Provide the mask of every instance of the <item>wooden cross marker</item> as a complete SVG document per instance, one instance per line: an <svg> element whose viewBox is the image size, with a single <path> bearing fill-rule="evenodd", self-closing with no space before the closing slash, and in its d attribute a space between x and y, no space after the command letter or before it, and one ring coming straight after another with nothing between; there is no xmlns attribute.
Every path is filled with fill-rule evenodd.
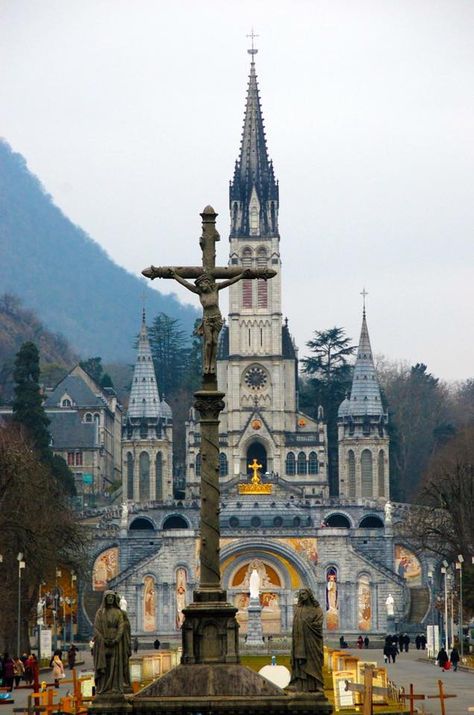
<svg viewBox="0 0 474 715"><path fill-rule="evenodd" d="M373 667L367 665L364 670L364 684L352 683L346 680L345 683L345 690L348 691L361 693L363 701L363 715L373 715L373 696L378 695L389 696L389 689L373 685L373 679L375 675Z"/></svg>
<svg viewBox="0 0 474 715"><path fill-rule="evenodd" d="M448 694L444 692L444 685L442 680L438 680L439 695L430 695L426 697L429 699L440 699L441 711L441 715L446 715L445 702L446 699L456 697L458 696L455 694Z"/></svg>

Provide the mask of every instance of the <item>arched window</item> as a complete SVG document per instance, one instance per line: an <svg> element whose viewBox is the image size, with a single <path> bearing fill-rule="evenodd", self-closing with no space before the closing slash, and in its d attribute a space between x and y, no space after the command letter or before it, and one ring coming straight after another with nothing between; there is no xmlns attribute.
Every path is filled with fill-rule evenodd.
<svg viewBox="0 0 474 715"><path fill-rule="evenodd" d="M325 518L325 523L327 527L336 528L346 528L346 529L351 527L350 521L349 521L348 517L343 514L338 513L334 513Z"/></svg>
<svg viewBox="0 0 474 715"><path fill-rule="evenodd" d="M349 450L347 457L348 488L348 496L352 497L356 497L356 475L355 458L355 454L353 450Z"/></svg>
<svg viewBox="0 0 474 715"><path fill-rule="evenodd" d="M295 474L295 470L296 466L295 461L295 456L293 452L289 452L287 455L286 460L286 474L290 476L296 475Z"/></svg>
<svg viewBox="0 0 474 715"><path fill-rule="evenodd" d="M361 456L361 497L369 497L373 496L373 473L372 452L368 449L363 449Z"/></svg>
<svg viewBox="0 0 474 715"><path fill-rule="evenodd" d="M221 452L219 456L219 476L224 477L228 475L228 462L227 458L225 454Z"/></svg>
<svg viewBox="0 0 474 715"><path fill-rule="evenodd" d="M268 302L268 282L264 280L257 280L257 308L267 308ZM267 253L265 248L260 248L257 255L257 268L262 268L262 269L267 267Z"/></svg>
<svg viewBox="0 0 474 715"><path fill-rule="evenodd" d="M155 469L155 482L156 500L160 502L163 498L163 459L161 451L156 454Z"/></svg>
<svg viewBox="0 0 474 715"><path fill-rule="evenodd" d="M310 475L314 475L318 474L318 456L316 452L313 451L309 453L308 460L308 472Z"/></svg>
<svg viewBox="0 0 474 715"><path fill-rule="evenodd" d="M195 461L195 474L197 477L201 476L201 462L202 462L200 453L199 452L196 456Z"/></svg>
<svg viewBox="0 0 474 715"><path fill-rule="evenodd" d="M298 475L306 475L307 473L307 463L306 456L304 452L300 452L298 455L297 464L297 471Z"/></svg>
<svg viewBox="0 0 474 715"><path fill-rule="evenodd" d="M293 518L293 526L298 527L302 526L301 525L301 518L298 516L297 516Z"/></svg>
<svg viewBox="0 0 474 715"><path fill-rule="evenodd" d="M378 516L372 515L368 515L362 519L359 525L359 528L368 528L372 529L377 528L383 528L384 526L383 522Z"/></svg>
<svg viewBox="0 0 474 715"><path fill-rule="evenodd" d="M148 519L143 517L138 517L133 520L129 526L129 530L154 530L154 526L152 522Z"/></svg>
<svg viewBox="0 0 474 715"><path fill-rule="evenodd" d="M242 308L252 308L253 302L252 298L253 286L252 288L253 281L250 279L245 279L241 281L242 285ZM252 252L250 248L244 248L242 255L242 264L243 268L252 268Z"/></svg>
<svg viewBox="0 0 474 715"><path fill-rule="evenodd" d="M127 454L127 498L133 501L134 495L134 462L133 455L130 451Z"/></svg>
<svg viewBox="0 0 474 715"><path fill-rule="evenodd" d="M253 205L250 209L250 231L251 235L256 235L258 231L259 225L259 214L257 206Z"/></svg>
<svg viewBox="0 0 474 715"><path fill-rule="evenodd" d="M383 450L380 450L378 454L378 493L379 497L385 497L385 455Z"/></svg>
<svg viewBox="0 0 474 715"><path fill-rule="evenodd" d="M150 497L149 487L150 483L150 458L148 452L141 452L139 459L139 484L140 486L139 491L139 495L140 501L147 501Z"/></svg>
<svg viewBox="0 0 474 715"><path fill-rule="evenodd" d="M62 407L71 407L72 405L71 400L69 399L63 399L62 402Z"/></svg>
<svg viewBox="0 0 474 715"><path fill-rule="evenodd" d="M85 422L87 423L91 423L93 419L93 418L91 413L86 413L85 416Z"/></svg>

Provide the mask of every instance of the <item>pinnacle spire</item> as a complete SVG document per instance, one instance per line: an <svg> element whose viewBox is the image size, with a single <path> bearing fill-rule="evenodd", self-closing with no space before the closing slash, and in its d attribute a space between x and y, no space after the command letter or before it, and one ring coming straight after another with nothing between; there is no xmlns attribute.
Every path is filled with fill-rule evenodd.
<svg viewBox="0 0 474 715"><path fill-rule="evenodd" d="M275 179L272 162L268 158L265 132L255 65L255 56L257 52L254 46L255 35L252 29L252 48L248 51L251 56L250 70L239 157L236 163L229 193L232 224L231 234L239 236L255 235L266 236L278 235L277 217L278 205L278 185Z"/></svg>
<svg viewBox="0 0 474 715"><path fill-rule="evenodd" d="M145 318L145 309L143 309L138 345L137 357L135 365L128 409L128 416L132 418L158 418L160 415L160 401L158 387L156 379L151 350Z"/></svg>
<svg viewBox="0 0 474 715"><path fill-rule="evenodd" d="M367 294L365 288L362 294L364 299L361 332L354 369L352 385L350 396L344 400L339 409L339 416L350 414L356 416L362 416L367 415L376 416L384 414L380 390L375 368L369 335L366 317L365 297Z"/></svg>

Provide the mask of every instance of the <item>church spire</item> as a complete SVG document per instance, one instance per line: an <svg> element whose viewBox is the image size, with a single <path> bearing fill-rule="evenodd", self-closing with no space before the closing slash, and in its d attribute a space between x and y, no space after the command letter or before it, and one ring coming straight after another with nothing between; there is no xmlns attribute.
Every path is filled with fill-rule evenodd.
<svg viewBox="0 0 474 715"><path fill-rule="evenodd" d="M361 330L350 396L342 403L339 409L339 416L351 415L356 416L379 416L384 414L380 390L375 368L367 324L366 315L365 298L366 294L365 289L362 293L364 300Z"/></svg>
<svg viewBox="0 0 474 715"><path fill-rule="evenodd" d="M131 418L157 418L161 416L159 395L146 323L145 309L143 309L142 316L142 320L139 337L137 354L128 409L128 416Z"/></svg>
<svg viewBox="0 0 474 715"><path fill-rule="evenodd" d="M273 165L268 156L262 111L260 101L255 64L255 56L258 51L254 46L255 35L252 30L252 48L248 51L251 56L251 61L240 153L235 165L234 175L230 185L229 195L231 216L231 237L250 236L270 237L278 235L278 185L275 179Z"/></svg>

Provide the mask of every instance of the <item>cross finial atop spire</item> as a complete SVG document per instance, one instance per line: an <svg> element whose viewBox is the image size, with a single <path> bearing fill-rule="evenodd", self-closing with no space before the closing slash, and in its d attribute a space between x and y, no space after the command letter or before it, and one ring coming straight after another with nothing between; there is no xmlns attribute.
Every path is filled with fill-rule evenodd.
<svg viewBox="0 0 474 715"><path fill-rule="evenodd" d="M248 50L248 52L252 57L252 64L254 61L254 55L258 53L258 48L257 50L254 46L254 39L260 36L256 34L255 34L253 29L252 27L251 33L245 36L248 38L251 38L251 49Z"/></svg>
<svg viewBox="0 0 474 715"><path fill-rule="evenodd" d="M368 294L369 293L365 290L365 286L360 294L363 296L363 314L364 318L366 314L366 297Z"/></svg>

